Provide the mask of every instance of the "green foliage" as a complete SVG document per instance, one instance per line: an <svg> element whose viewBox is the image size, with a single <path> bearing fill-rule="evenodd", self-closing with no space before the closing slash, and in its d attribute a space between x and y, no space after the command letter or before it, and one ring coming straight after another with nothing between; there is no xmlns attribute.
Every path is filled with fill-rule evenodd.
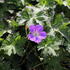
<svg viewBox="0 0 70 70"><path fill-rule="evenodd" d="M0 70L66 70L70 69L70 36L70 0L6 0L2 1L4 2L0 1ZM42 43L37 44L33 42L28 40L27 35L29 32L29 30L28 29L31 24L38 24L43 25L45 32L46 30L47 35L46 39L41 42Z"/></svg>

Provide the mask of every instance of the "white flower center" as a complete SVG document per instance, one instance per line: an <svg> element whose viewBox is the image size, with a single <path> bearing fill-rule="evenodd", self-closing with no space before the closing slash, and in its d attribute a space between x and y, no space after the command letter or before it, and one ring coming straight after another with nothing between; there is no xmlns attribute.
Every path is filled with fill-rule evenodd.
<svg viewBox="0 0 70 70"><path fill-rule="evenodd" d="M32 34L35 36L39 36L40 35L39 32L36 31Z"/></svg>

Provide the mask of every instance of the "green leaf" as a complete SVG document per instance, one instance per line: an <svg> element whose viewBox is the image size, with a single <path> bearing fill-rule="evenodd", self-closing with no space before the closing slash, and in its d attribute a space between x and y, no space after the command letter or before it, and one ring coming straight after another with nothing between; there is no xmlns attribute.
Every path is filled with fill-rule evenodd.
<svg viewBox="0 0 70 70"><path fill-rule="evenodd" d="M19 56L23 56L23 55L25 51L23 46L24 46L26 41L25 38L21 37L22 36L17 36L15 39L14 43L16 51L16 52Z"/></svg>
<svg viewBox="0 0 70 70"><path fill-rule="evenodd" d="M70 28L68 26L70 23L63 23L59 28L60 32L64 35L67 40L70 41Z"/></svg>
<svg viewBox="0 0 70 70"><path fill-rule="evenodd" d="M66 0L68 5L69 7L70 5L70 0Z"/></svg>
<svg viewBox="0 0 70 70"><path fill-rule="evenodd" d="M9 64L6 62L0 62L0 70L10 70L10 64Z"/></svg>
<svg viewBox="0 0 70 70"><path fill-rule="evenodd" d="M58 28L63 22L63 16L61 14L57 14L59 15L56 15L52 24L53 27Z"/></svg>
<svg viewBox="0 0 70 70"><path fill-rule="evenodd" d="M62 3L63 5L63 0L55 0L57 3L61 5Z"/></svg>
<svg viewBox="0 0 70 70"><path fill-rule="evenodd" d="M15 54L16 54L15 46L13 45L8 45L0 49L5 51L5 54L9 55L10 57L12 53Z"/></svg>
<svg viewBox="0 0 70 70"><path fill-rule="evenodd" d="M63 68L60 63L60 59L61 58L57 57L48 56L46 59L47 66L45 67L49 70L54 70L52 69L57 70L67 70ZM47 58L48 58L48 59L47 60Z"/></svg>
<svg viewBox="0 0 70 70"><path fill-rule="evenodd" d="M1 31L0 32L0 36L2 36L4 32L3 30Z"/></svg>
<svg viewBox="0 0 70 70"><path fill-rule="evenodd" d="M7 20L7 22L9 22L11 27L15 28L16 26L17 28L18 24L15 20Z"/></svg>
<svg viewBox="0 0 70 70"><path fill-rule="evenodd" d="M29 15L27 10L26 10L21 13L21 14L24 19L29 19Z"/></svg>
<svg viewBox="0 0 70 70"><path fill-rule="evenodd" d="M55 4L53 4L54 2L54 0L39 0L40 4L43 5L48 5L49 7Z"/></svg>

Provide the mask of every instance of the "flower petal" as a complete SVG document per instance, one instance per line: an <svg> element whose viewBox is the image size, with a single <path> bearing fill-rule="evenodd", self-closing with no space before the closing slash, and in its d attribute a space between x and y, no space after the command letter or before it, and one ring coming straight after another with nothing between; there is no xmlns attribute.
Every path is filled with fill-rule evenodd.
<svg viewBox="0 0 70 70"><path fill-rule="evenodd" d="M36 25L35 29L36 27L36 31L39 31L37 32L42 31L43 31L43 26L41 25Z"/></svg>
<svg viewBox="0 0 70 70"><path fill-rule="evenodd" d="M40 43L41 41L41 39L39 37L35 37L35 41L33 42Z"/></svg>
<svg viewBox="0 0 70 70"><path fill-rule="evenodd" d="M42 40L38 37L32 35L34 34L28 34L28 36L27 36L29 40L34 41L36 43L40 43L41 41Z"/></svg>
<svg viewBox="0 0 70 70"><path fill-rule="evenodd" d="M34 41L35 41L35 36L32 34L28 34L27 36L29 40Z"/></svg>
<svg viewBox="0 0 70 70"><path fill-rule="evenodd" d="M43 31L41 32L40 33L39 39L40 38L41 39L45 39L47 35L48 34L44 31Z"/></svg>
<svg viewBox="0 0 70 70"><path fill-rule="evenodd" d="M35 25L31 25L29 28L30 32L34 32L35 30Z"/></svg>

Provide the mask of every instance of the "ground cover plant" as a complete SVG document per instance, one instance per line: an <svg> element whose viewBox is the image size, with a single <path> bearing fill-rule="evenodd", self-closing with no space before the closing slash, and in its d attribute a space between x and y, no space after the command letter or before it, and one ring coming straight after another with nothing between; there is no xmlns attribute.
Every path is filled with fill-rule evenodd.
<svg viewBox="0 0 70 70"><path fill-rule="evenodd" d="M0 0L0 70L69 70L70 68L70 0Z"/></svg>

